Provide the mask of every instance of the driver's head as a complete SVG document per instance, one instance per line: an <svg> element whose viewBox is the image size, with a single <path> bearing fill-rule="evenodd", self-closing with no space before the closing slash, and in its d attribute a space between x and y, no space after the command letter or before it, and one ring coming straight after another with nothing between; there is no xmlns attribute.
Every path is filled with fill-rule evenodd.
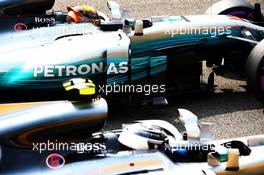
<svg viewBox="0 0 264 175"><path fill-rule="evenodd" d="M67 9L68 11L66 21L67 19L67 22L81 23L82 22L90 22L94 24L100 24L100 16L98 14L96 9L92 7L87 5L84 5L82 6L68 7Z"/></svg>
<svg viewBox="0 0 264 175"><path fill-rule="evenodd" d="M159 149L167 139L168 138L166 133L159 127L154 126L141 123L135 123L124 127L118 139L121 145L133 150L142 150Z"/></svg>

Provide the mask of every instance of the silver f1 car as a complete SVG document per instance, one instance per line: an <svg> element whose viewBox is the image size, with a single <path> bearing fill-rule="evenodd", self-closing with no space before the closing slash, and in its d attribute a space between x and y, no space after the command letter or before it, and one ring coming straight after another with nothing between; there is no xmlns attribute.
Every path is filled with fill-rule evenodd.
<svg viewBox="0 0 264 175"><path fill-rule="evenodd" d="M163 175L177 174L184 175L188 174L207 175L264 175L264 135L255 136L223 140L212 140L211 123L199 123L198 119L194 114L187 110L183 109L179 109L179 119L184 123L185 131L182 135L177 128L168 122L159 120L152 120L136 121L130 124L124 124L122 130L102 131L103 125L106 119L107 111L107 102L103 99L98 99L92 103L84 102L69 102L65 101L38 103L6 104L0 105L0 175L38 175L36 174L50 175L54 174L59 175L73 174L110 175L141 174Z"/></svg>
<svg viewBox="0 0 264 175"><path fill-rule="evenodd" d="M87 78L91 80L98 86L100 85L100 94L107 94L113 92L116 86L120 86L118 92L128 93L135 92L135 87L140 86L139 93L143 94L146 90L144 85L153 85L150 94L159 96L167 94L172 94L198 89L201 85L202 61L206 61L207 65L213 68L213 72L209 77L209 84L213 85L214 72L223 76L225 68L234 70L246 76L249 87L259 100L264 101L264 42L262 41L264 37L263 18L259 4L255 4L255 8L244 0L223 0L215 4L207 11L207 15L193 16L152 17L145 20L126 19L120 10L119 4L109 0L108 5L112 12L111 19L102 13L97 13L100 21L96 23L87 22L79 23L66 22L68 18L67 14L62 12L45 13L54 5L54 0L40 0L36 1L24 0L0 0L0 6L1 29L0 36L0 78L1 96L7 99L25 94L44 95L52 92L59 94L63 89L62 83L73 78Z"/></svg>

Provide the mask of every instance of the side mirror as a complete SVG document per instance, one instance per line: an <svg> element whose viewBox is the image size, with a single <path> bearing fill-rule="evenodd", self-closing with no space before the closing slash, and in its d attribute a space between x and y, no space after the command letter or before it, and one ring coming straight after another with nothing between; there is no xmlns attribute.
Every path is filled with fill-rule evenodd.
<svg viewBox="0 0 264 175"><path fill-rule="evenodd" d="M198 125L198 117L191 112L187 110L183 109L178 109L180 117L180 121L184 124L187 134L187 139L190 141L199 141L200 139L200 129Z"/></svg>
<svg viewBox="0 0 264 175"><path fill-rule="evenodd" d="M112 19L113 21L117 20L115 21L120 21L122 17L122 14L120 9L120 5L117 3L113 1L107 1L107 6L111 12L112 14Z"/></svg>
<svg viewBox="0 0 264 175"><path fill-rule="evenodd" d="M202 142L206 142L211 141L213 137L212 134L212 125L214 124L210 123L201 122L199 125L200 129L200 141Z"/></svg>

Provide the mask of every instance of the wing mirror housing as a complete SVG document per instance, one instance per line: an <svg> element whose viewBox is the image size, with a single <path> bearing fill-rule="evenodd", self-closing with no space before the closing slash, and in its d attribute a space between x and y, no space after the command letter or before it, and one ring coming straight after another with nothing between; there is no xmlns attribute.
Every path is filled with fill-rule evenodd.
<svg viewBox="0 0 264 175"><path fill-rule="evenodd" d="M142 20L136 20L135 29L134 35L137 36L142 36L143 34L144 24Z"/></svg>
<svg viewBox="0 0 264 175"><path fill-rule="evenodd" d="M120 9L120 5L117 3L113 1L107 1L107 6L111 12L112 16L112 21L120 21L122 17L122 14Z"/></svg>
<svg viewBox="0 0 264 175"><path fill-rule="evenodd" d="M208 123L202 122L201 123L198 121L198 117L190 111L183 109L179 109L179 120L183 123L186 130L185 136L184 136L186 140L190 141L203 142L207 142L212 140L212 123Z"/></svg>

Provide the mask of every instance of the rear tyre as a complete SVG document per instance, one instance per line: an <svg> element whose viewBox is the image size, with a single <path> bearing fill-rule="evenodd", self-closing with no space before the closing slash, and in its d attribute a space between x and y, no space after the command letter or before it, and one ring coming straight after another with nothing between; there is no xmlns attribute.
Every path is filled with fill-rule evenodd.
<svg viewBox="0 0 264 175"><path fill-rule="evenodd" d="M256 19L255 10L253 6L245 0L222 0L214 4L209 8L207 10L205 14L208 15L230 15L242 18L253 21L257 20Z"/></svg>
<svg viewBox="0 0 264 175"><path fill-rule="evenodd" d="M264 40L262 40L251 52L248 58L246 65L246 77L249 88L260 102L264 103Z"/></svg>

